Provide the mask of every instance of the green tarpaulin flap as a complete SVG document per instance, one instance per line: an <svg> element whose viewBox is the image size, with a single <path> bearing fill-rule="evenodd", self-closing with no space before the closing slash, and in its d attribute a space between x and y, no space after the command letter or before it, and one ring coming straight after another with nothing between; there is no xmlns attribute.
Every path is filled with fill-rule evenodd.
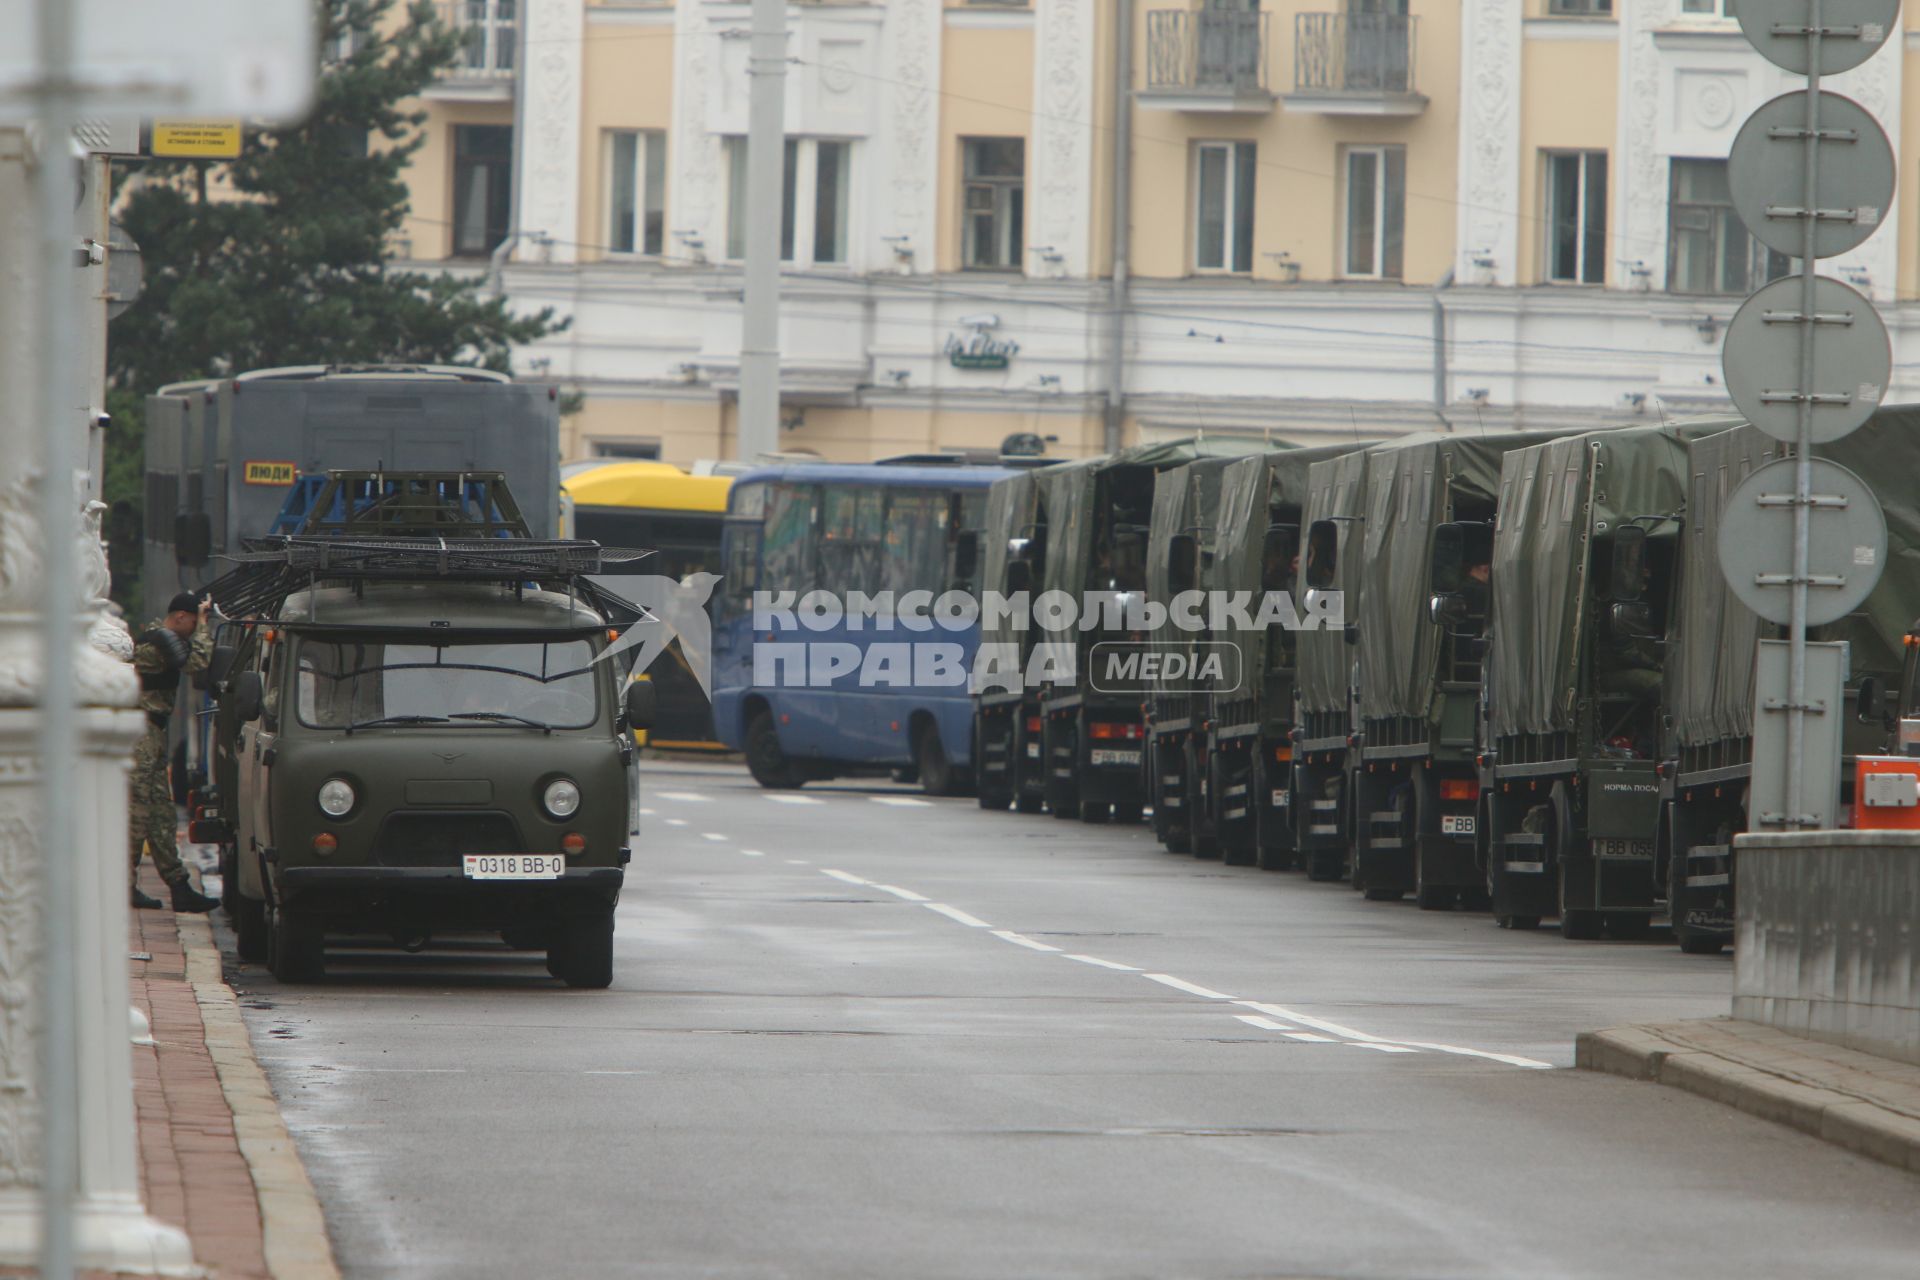
<svg viewBox="0 0 1920 1280"><path fill-rule="evenodd" d="M1361 547L1360 524L1369 451L1358 451L1313 464L1309 470L1305 527L1321 520L1334 520L1337 533L1335 588L1345 592L1345 617L1353 619ZM1346 711L1353 653L1339 628L1301 631L1297 638L1299 699L1304 713L1342 712ZM1301 583L1302 611L1306 584Z"/></svg>
<svg viewBox="0 0 1920 1280"><path fill-rule="evenodd" d="M1192 587L1205 589L1206 563L1232 519L1220 503L1222 476L1234 458L1210 456L1159 472L1155 479L1147 569L1147 591L1150 598L1168 604L1174 595L1170 578L1170 553L1175 537L1185 534L1195 538L1201 558L1200 576ZM1194 642L1213 638L1209 635L1193 633L1176 625L1170 613L1150 636L1157 645L1187 648ZM1155 693L1165 695L1164 682L1154 684Z"/></svg>
<svg viewBox="0 0 1920 1280"><path fill-rule="evenodd" d="M1008 544L1011 539L1030 535L1035 524L1038 495L1036 478L1042 471L1020 472L995 482L989 492L983 534L981 585L984 591L1007 593ZM994 618L995 626L983 620L982 643L1017 643L1018 635L1002 618Z"/></svg>

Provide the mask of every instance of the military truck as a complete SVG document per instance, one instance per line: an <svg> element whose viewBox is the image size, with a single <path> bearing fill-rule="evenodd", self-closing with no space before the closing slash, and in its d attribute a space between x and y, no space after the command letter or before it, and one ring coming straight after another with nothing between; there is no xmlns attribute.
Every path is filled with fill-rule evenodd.
<svg viewBox="0 0 1920 1280"><path fill-rule="evenodd" d="M976 785L979 808L1005 811L1010 805L1025 813L1040 813L1046 799L1039 689L1023 680L1038 634L1031 626L1017 626L1005 612L983 615L981 644L1015 657L1017 674L998 686L976 686L973 694ZM984 544L980 553L982 593L1005 599L1035 591L1044 571L1048 549L1047 509L1035 473L1021 473L996 481L988 494Z"/></svg>
<svg viewBox="0 0 1920 1280"><path fill-rule="evenodd" d="M1147 638L1159 660L1144 689L1145 762L1155 835L1168 850L1211 857L1220 854L1209 798L1205 732L1213 681L1197 658L1219 648L1226 637L1182 626L1170 608ZM1221 482L1232 457L1206 457L1160 472L1155 479L1147 556L1146 596L1166 606L1182 594L1210 590L1217 542L1226 532L1228 517L1221 504Z"/></svg>
<svg viewBox="0 0 1920 1280"><path fill-rule="evenodd" d="M1155 476L1202 457L1238 457L1257 450L1253 443L1208 441L1196 438L1138 445L1099 459L1063 464L1033 473L1051 521L1040 590L1063 592L1078 602L1081 614L1097 608L1100 623L1049 637L1062 648L1073 678L1043 681L1040 697L1047 808L1060 819L1139 821L1146 803L1143 703L1147 690L1138 659L1147 650L1145 633L1127 630L1123 614L1144 595Z"/></svg>
<svg viewBox="0 0 1920 1280"><path fill-rule="evenodd" d="M1759 638L1784 638L1785 628L1763 622L1730 591L1720 568L1716 541L1729 499L1747 474L1793 450L1749 425L1742 425L1689 442L1687 516L1666 636L1665 739L1660 755L1663 810L1659 839L1675 940L1687 953L1715 954L1732 941L1736 872L1732 838L1747 829L1747 786L1752 761L1753 655ZM1920 511L1915 508L1912 478L1920 461L1920 406L1890 406L1878 410L1864 426L1839 441L1817 446L1814 453L1853 470L1876 492L1886 516L1889 546L1881 579L1861 607L1847 618L1809 631L1809 639L1849 643L1850 698L1860 709L1843 722L1842 806L1851 803L1854 756L1889 751L1891 725L1913 706L1914 619L1920 610Z"/></svg>
<svg viewBox="0 0 1920 1280"><path fill-rule="evenodd" d="M1482 681L1479 828L1493 913L1502 928L1531 928L1557 914L1563 936L1634 938L1646 934L1662 891L1655 845L1660 808L1657 763L1665 617L1685 495L1688 441L1727 423L1624 427L1562 438L1506 454L1502 467L1493 545L1489 649ZM1463 615L1462 552L1447 539L1437 543L1433 616L1449 626Z"/></svg>
<svg viewBox="0 0 1920 1280"><path fill-rule="evenodd" d="M323 976L328 935L378 933L411 950L446 932L495 931L510 948L544 950L549 971L572 987L606 987L612 980L614 912L632 847L635 752L631 732L651 724L653 689L604 657L619 631L640 614L593 581L644 555L583 542L534 539L499 474L333 473L297 533L246 542L235 570L210 585L215 609L233 625L210 665L217 697L214 758L221 808L198 818L195 837L216 839L236 892L231 904L241 959L265 962L280 981L303 983Z"/></svg>
<svg viewBox="0 0 1920 1280"><path fill-rule="evenodd" d="M1216 639L1236 652L1233 686L1215 685L1206 701L1199 753L1208 765L1202 777L1208 822L1227 862L1279 869L1292 865L1295 846L1291 786L1296 670L1296 632L1281 623L1259 621L1258 610L1269 593L1287 593L1299 616L1298 563L1309 467L1367 446L1354 443L1274 451L1231 461L1220 477L1219 528L1206 575L1206 587L1223 598L1246 594L1257 626L1229 628Z"/></svg>

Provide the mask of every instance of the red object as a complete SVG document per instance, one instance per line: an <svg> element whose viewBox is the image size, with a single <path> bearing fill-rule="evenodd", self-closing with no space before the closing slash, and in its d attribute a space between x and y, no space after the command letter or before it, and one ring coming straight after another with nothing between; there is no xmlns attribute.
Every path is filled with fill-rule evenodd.
<svg viewBox="0 0 1920 1280"><path fill-rule="evenodd" d="M1027 718L1026 727L1026 731L1030 734L1039 734L1042 730L1042 722L1039 716L1031 716Z"/></svg>
<svg viewBox="0 0 1920 1280"><path fill-rule="evenodd" d="M585 851L587 844L585 837L578 832L569 832L562 836L561 843L562 851L571 856L577 856Z"/></svg>
<svg viewBox="0 0 1920 1280"><path fill-rule="evenodd" d="M1137 723L1107 722L1093 722L1088 725L1089 738L1099 740L1124 739L1140 739L1143 735L1143 726Z"/></svg>
<svg viewBox="0 0 1920 1280"><path fill-rule="evenodd" d="M1863 830L1920 830L1920 757L1872 757L1856 757L1852 804L1853 828ZM1893 777L1893 782L1873 781Z"/></svg>
<svg viewBox="0 0 1920 1280"><path fill-rule="evenodd" d="M1464 800L1469 801L1477 799L1479 794L1479 785L1477 781L1469 779L1447 779L1441 781L1439 791L1440 800Z"/></svg>
<svg viewBox="0 0 1920 1280"><path fill-rule="evenodd" d="M312 847L314 852L324 855L333 853L338 848L338 840L332 833L323 832L314 836L312 840Z"/></svg>

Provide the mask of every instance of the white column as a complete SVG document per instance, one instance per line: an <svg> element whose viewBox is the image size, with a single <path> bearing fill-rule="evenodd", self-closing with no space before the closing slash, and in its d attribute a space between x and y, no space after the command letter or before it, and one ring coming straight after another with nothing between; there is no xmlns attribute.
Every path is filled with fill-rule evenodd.
<svg viewBox="0 0 1920 1280"><path fill-rule="evenodd" d="M1029 180L1033 190L1027 273L1039 277L1085 277L1092 274L1090 232L1093 220L1093 186L1096 42L1094 0L1037 0L1034 51L1035 90Z"/></svg>
<svg viewBox="0 0 1920 1280"><path fill-rule="evenodd" d="M668 156L671 173L668 189L669 254L678 259L718 262L726 257L727 201L720 139L708 130L709 84L717 74L720 52L701 4L680 3L674 11L674 101Z"/></svg>
<svg viewBox="0 0 1920 1280"><path fill-rule="evenodd" d="M1667 275L1667 229L1668 167L1660 146L1660 56L1652 33L1678 15L1678 0L1624 0L1618 7L1619 46L1618 117L1615 152L1608 172L1613 186L1611 218L1614 262L1609 265L1615 288L1664 291Z"/></svg>
<svg viewBox="0 0 1920 1280"><path fill-rule="evenodd" d="M895 238L892 268L911 273L932 273L936 264L940 58L943 15L941 0L894 0L887 6L883 64L891 84L869 84L866 91L887 90L892 108L883 114L876 136L877 155L887 156L888 172L884 179L886 189L873 204L880 212L881 234Z"/></svg>
<svg viewBox="0 0 1920 1280"><path fill-rule="evenodd" d="M585 31L583 0L529 0L525 24L526 45L522 52L517 90L524 96L524 136L514 139L521 152L522 189L517 194L522 234L533 237L543 234L553 240L546 254L523 241L516 254L519 261L575 262L582 237L579 216L583 63Z"/></svg>
<svg viewBox="0 0 1920 1280"><path fill-rule="evenodd" d="M1458 248L1455 267L1456 282L1466 285L1513 285L1518 281L1519 221L1521 216L1520 153L1522 10L1520 0L1462 0L1460 87Z"/></svg>
<svg viewBox="0 0 1920 1280"><path fill-rule="evenodd" d="M38 750L42 672L37 609L43 587L44 538L36 515L42 483L37 464L45 429L85 430L83 421L39 423L32 389L51 340L35 323L38 275L28 150L20 130L0 130L0 385L30 391L0 398L0 1266L36 1262L42 1202L42 1034L46 1024L43 973L51 940L75 947L80 1157L73 1214L77 1264L87 1269L183 1274L192 1272L191 1248L183 1232L145 1216L139 1194L127 1021L127 767L142 724L132 669L112 652L131 654L126 635L101 615L107 563L97 535L98 507L83 513L83 494L74 493L71 523L50 535L80 541L85 607L76 609L71 632L77 688L86 709L77 714L80 758L73 848L45 849L40 840L42 778ZM72 919L49 921L45 916L47 869L53 857L71 860L76 888ZM73 270L70 259L53 265L56 272Z"/></svg>

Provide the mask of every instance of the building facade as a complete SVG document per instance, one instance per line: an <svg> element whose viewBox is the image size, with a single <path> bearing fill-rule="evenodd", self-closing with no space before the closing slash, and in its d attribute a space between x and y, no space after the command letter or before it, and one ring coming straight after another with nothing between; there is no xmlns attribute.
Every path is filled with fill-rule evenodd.
<svg viewBox="0 0 1920 1280"><path fill-rule="evenodd" d="M817 0L789 5L782 309L782 446L847 461L937 447L989 447L1018 432L1048 437L1062 456L1193 429L1306 441L1424 429L1603 423L1726 408L1718 357L1726 323L1750 289L1793 265L1757 246L1731 211L1724 161L1748 112L1796 83L1752 52L1721 0ZM428 96L428 143L414 161L407 255L460 273L489 271L518 308L554 307L571 325L523 353L523 369L585 393L566 428L568 452L690 459L732 455L738 382L749 0L449 0L447 19L468 29L468 58ZM1896 338L1895 399L1914 395L1909 318L1920 280L1915 228L1897 197L1885 225L1858 250L1824 267L1875 298ZM1920 102L1920 14L1875 57L1830 86L1860 100L1888 131L1908 191L1920 135L1901 126Z"/></svg>

